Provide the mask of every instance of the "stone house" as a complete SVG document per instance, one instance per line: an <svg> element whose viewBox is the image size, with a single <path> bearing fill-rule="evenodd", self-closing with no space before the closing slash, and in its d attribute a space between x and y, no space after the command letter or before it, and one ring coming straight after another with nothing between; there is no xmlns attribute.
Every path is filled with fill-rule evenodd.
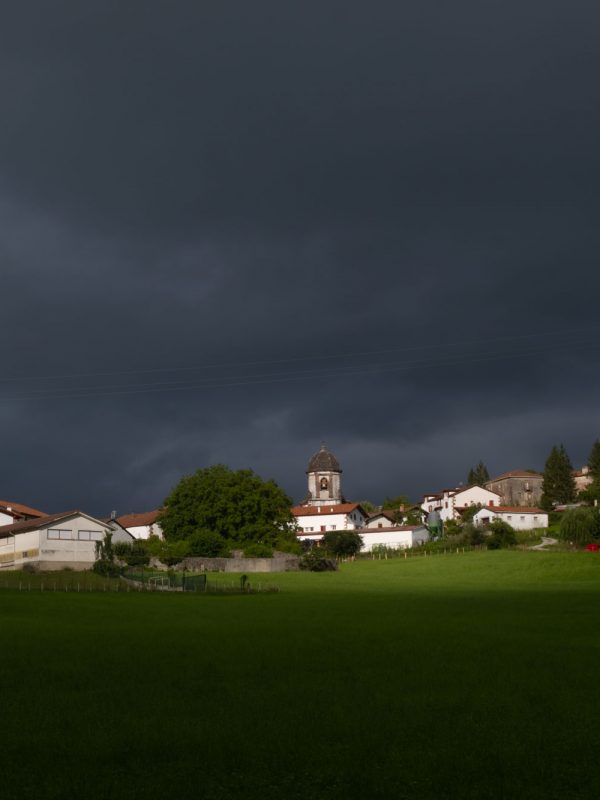
<svg viewBox="0 0 600 800"><path fill-rule="evenodd" d="M502 505L514 507L518 506L531 507L538 506L541 500L542 492L543 475L534 471L524 470L514 470L502 474L485 483L485 488L500 495Z"/></svg>

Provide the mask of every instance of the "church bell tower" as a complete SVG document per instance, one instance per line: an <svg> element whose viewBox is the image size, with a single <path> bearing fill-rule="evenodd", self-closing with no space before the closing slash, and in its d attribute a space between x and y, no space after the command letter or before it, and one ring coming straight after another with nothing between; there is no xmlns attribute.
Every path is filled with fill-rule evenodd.
<svg viewBox="0 0 600 800"><path fill-rule="evenodd" d="M312 506L335 505L343 502L341 487L341 476L342 470L339 463L333 454L329 452L323 443L320 449L310 460L306 471L308 478L308 495L307 504Z"/></svg>

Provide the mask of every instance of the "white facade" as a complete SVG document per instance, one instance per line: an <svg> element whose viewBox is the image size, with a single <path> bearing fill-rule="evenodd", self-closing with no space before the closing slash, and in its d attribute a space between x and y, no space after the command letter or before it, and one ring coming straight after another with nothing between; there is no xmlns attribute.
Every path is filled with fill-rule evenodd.
<svg viewBox="0 0 600 800"><path fill-rule="evenodd" d="M477 486L473 486L463 489L445 489L436 494L425 495L420 509L426 514L432 511L438 511L443 522L461 519L461 511L468 507L479 505L489 507L498 506L502 503L500 495L487 489Z"/></svg>
<svg viewBox="0 0 600 800"><path fill-rule="evenodd" d="M96 541L102 541L106 532L112 532L108 524L80 512L74 512L64 516L54 515L7 526L0 530L0 569L21 569L29 563L43 570L61 569L68 567L75 569L90 569L96 559ZM113 541L132 541L127 533L115 531L113 535Z"/></svg>
<svg viewBox="0 0 600 800"><path fill-rule="evenodd" d="M348 503L329 506L297 506L292 509L298 528L297 534L300 539L305 538L315 540L319 540L325 532L336 530L352 530L365 527L367 515L358 503Z"/></svg>
<svg viewBox="0 0 600 800"><path fill-rule="evenodd" d="M127 530L135 539L147 539L151 536L158 536L159 539L164 539L162 529L159 524L156 522L150 525L129 527Z"/></svg>
<svg viewBox="0 0 600 800"><path fill-rule="evenodd" d="M501 520L507 523L516 530L527 530L548 527L548 514L541 509L524 507L500 507L498 508L483 508L474 515L473 520L474 524L484 526L497 519Z"/></svg>
<svg viewBox="0 0 600 800"><path fill-rule="evenodd" d="M396 549L407 549L424 543L429 540L429 534L425 526L398 526L386 528L370 528L358 532L363 539L363 545L362 552L369 552L376 546L384 546Z"/></svg>

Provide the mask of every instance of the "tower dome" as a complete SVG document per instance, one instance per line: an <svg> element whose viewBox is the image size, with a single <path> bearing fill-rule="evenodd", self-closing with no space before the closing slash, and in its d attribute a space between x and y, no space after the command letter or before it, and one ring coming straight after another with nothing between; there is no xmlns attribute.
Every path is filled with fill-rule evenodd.
<svg viewBox="0 0 600 800"><path fill-rule="evenodd" d="M328 450L323 442L319 451L313 455L309 462L307 470L308 482L308 496L307 501L309 505L318 506L327 504L334 505L343 502L341 487L341 476L342 470L338 461L332 453Z"/></svg>
<svg viewBox="0 0 600 800"><path fill-rule="evenodd" d="M342 470L338 461L335 457L326 447L323 442L319 451L313 455L308 464L307 473L319 471L336 472L341 473Z"/></svg>

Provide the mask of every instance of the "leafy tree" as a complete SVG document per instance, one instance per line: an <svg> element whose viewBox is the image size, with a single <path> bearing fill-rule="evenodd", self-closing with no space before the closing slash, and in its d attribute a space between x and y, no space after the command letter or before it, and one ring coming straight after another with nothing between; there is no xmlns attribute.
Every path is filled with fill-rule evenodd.
<svg viewBox="0 0 600 800"><path fill-rule="evenodd" d="M559 530L559 535L562 540L581 545L600 539L600 512L597 508L582 507L568 510L562 514Z"/></svg>
<svg viewBox="0 0 600 800"><path fill-rule="evenodd" d="M556 504L565 504L574 502L576 498L576 488L571 461L563 444L553 447L546 461L543 476L541 505L544 509L549 510Z"/></svg>
<svg viewBox="0 0 600 800"><path fill-rule="evenodd" d="M515 545L517 542L514 529L506 522L502 520L493 520L489 527L491 534L486 541L488 549L500 549L509 547Z"/></svg>
<svg viewBox="0 0 600 800"><path fill-rule="evenodd" d="M405 510L411 505L411 501L407 495L400 494L396 496L390 497L386 497L383 503L383 510L399 510L402 506Z"/></svg>
<svg viewBox="0 0 600 800"><path fill-rule="evenodd" d="M92 568L94 572L106 577L117 577L120 573L120 568L114 562L114 549L112 543L112 532L106 532L102 541L96 541L95 547L96 555L96 560Z"/></svg>
<svg viewBox="0 0 600 800"><path fill-rule="evenodd" d="M482 460L477 465L469 470L467 481L468 486L483 486L490 478L488 470Z"/></svg>
<svg viewBox="0 0 600 800"><path fill-rule="evenodd" d="M354 556L359 552L363 545L362 537L354 531L350 530L343 530L341 531L329 531L324 534L321 540L321 547L327 552L337 557Z"/></svg>
<svg viewBox="0 0 600 800"><path fill-rule="evenodd" d="M189 540L196 532L209 530L216 533L229 543L261 542L272 545L283 537L295 542L295 526L291 512L291 501L274 481L264 481L251 470L234 471L221 464L204 469L200 469L190 476L184 477L166 499L159 521L167 541Z"/></svg>
<svg viewBox="0 0 600 800"><path fill-rule="evenodd" d="M375 504L368 500L361 500L359 502L366 512L370 514L374 513L376 511L376 507Z"/></svg>
<svg viewBox="0 0 600 800"><path fill-rule="evenodd" d="M247 544L243 549L244 556L248 558L269 558L273 557L273 548L266 544L256 542Z"/></svg>

